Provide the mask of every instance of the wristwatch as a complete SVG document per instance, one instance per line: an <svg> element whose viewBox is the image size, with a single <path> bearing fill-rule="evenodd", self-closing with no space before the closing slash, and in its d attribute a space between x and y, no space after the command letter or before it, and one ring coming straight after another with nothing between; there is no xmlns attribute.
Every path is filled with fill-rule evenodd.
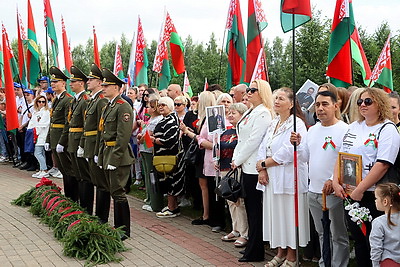
<svg viewBox="0 0 400 267"><path fill-rule="evenodd" d="M265 161L262 161L261 164L262 168L265 169L266 169L266 166Z"/></svg>

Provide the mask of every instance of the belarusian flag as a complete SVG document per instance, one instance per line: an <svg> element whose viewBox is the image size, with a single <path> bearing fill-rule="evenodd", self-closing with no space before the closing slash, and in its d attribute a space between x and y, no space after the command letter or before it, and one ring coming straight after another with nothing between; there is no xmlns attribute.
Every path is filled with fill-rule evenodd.
<svg viewBox="0 0 400 267"><path fill-rule="evenodd" d="M385 92L389 92L393 91L393 87L392 68L391 62L390 41L390 33L380 55L372 72L369 86L372 86L374 82L378 83L384 86Z"/></svg>
<svg viewBox="0 0 400 267"><path fill-rule="evenodd" d="M53 59L53 65L57 67L59 66L58 59L58 45L56 33L52 11L50 3L50 0L44 0L44 5L45 23L45 27L47 27L47 33L51 40L51 44Z"/></svg>
<svg viewBox="0 0 400 267"><path fill-rule="evenodd" d="M7 131L13 130L19 127L17 112L16 101L13 83L13 79L12 75L11 66L12 52L7 33L3 24L2 27L2 42L4 49L3 55L4 57L4 71L5 93L6 100L7 106L6 104L7 122Z"/></svg>
<svg viewBox="0 0 400 267"><path fill-rule="evenodd" d="M169 64L168 56L167 43L169 39L170 33L170 29L167 28L166 20L164 20L161 30L159 40L157 47L155 56L154 58L153 71L159 73L159 78L158 89L161 90L167 88L169 84L171 78Z"/></svg>
<svg viewBox="0 0 400 267"><path fill-rule="evenodd" d="M40 66L39 51L37 42L35 26L34 22L33 15L30 3L30 0L28 0L28 31L27 54L26 59L27 57L27 73L28 81L33 87L36 83L38 77L41 71Z"/></svg>
<svg viewBox="0 0 400 267"><path fill-rule="evenodd" d="M185 71L184 56L184 47L182 43L181 39L178 34L170 16L168 12L167 13L166 21L166 25L170 31L170 40L169 38L170 44L171 58L175 77L176 76L184 72Z"/></svg>
<svg viewBox="0 0 400 267"><path fill-rule="evenodd" d="M64 53L65 69L65 74L68 76L70 76L71 72L70 74L71 67L73 64L73 63L70 46L68 40L64 22L63 17L61 17L62 29L62 33L63 49ZM70 82L68 79L66 86L67 92L73 95L76 93L73 93L70 87Z"/></svg>
<svg viewBox="0 0 400 267"><path fill-rule="evenodd" d="M249 83L253 80L251 78L255 69L256 64L260 49L263 47L262 40L262 36L261 32L265 29L268 24L263 10L261 4L261 0L248 0L248 14L247 37L247 46L246 63L246 67L245 82Z"/></svg>
<svg viewBox="0 0 400 267"><path fill-rule="evenodd" d="M256 63L250 82L253 81L260 79L265 80L267 80L268 75L267 74L267 70L265 56L265 52L263 47L260 48L262 49L260 49Z"/></svg>
<svg viewBox="0 0 400 267"><path fill-rule="evenodd" d="M94 47L94 63L100 68L101 68L100 59L99 51L98 49L98 45L97 36L95 30L95 26L93 26L93 31L94 45L93 43Z"/></svg>
<svg viewBox="0 0 400 267"><path fill-rule="evenodd" d="M246 48L243 27L241 14L239 0L231 0L229 8L226 26L228 33L226 49L228 56L227 83L227 88L228 90L233 86L238 84L244 81L245 66L246 58Z"/></svg>
<svg viewBox="0 0 400 267"><path fill-rule="evenodd" d="M285 33L294 29L304 24L310 20L312 16L311 11L311 7L310 0L281 0L281 25L282 29ZM294 16L294 24L293 21L293 14Z"/></svg>
<svg viewBox="0 0 400 267"><path fill-rule="evenodd" d="M25 29L23 25L21 17L17 8L17 12L18 40L18 60L20 79L21 84L23 84L27 89L28 87L27 75L26 71L25 58L24 47L23 42L27 39L26 36Z"/></svg>
<svg viewBox="0 0 400 267"><path fill-rule="evenodd" d="M119 44L117 42L116 47L114 63L114 68L113 73L121 79L125 79L123 71L122 59L121 55L120 48Z"/></svg>
<svg viewBox="0 0 400 267"><path fill-rule="evenodd" d="M352 5L352 0L337 0L331 33L329 50L328 53L328 64L327 75L335 86L346 87L353 83L352 66L352 59L354 59L360 66L365 85L368 85L371 73L370 67L366 58L355 23Z"/></svg>
<svg viewBox="0 0 400 267"><path fill-rule="evenodd" d="M187 93L191 98L193 95L193 91L192 91L190 83L188 78L187 71L185 71L184 82L183 88L183 92Z"/></svg>
<svg viewBox="0 0 400 267"><path fill-rule="evenodd" d="M134 79L135 85L143 84L148 84L148 78L147 73L148 65L147 48L145 40L144 35L143 29L140 17L139 16L138 21L137 39L136 42L135 63L135 74Z"/></svg>
<svg viewBox="0 0 400 267"><path fill-rule="evenodd" d="M144 147L147 149L154 147L154 145L152 141L151 140L150 134L149 133L147 129L144 136Z"/></svg>
<svg viewBox="0 0 400 267"><path fill-rule="evenodd" d="M134 31L131 46L131 47L129 60L127 74L127 80L128 78L127 84L130 86L126 88L128 89L128 88L134 85L135 67L135 33Z"/></svg>

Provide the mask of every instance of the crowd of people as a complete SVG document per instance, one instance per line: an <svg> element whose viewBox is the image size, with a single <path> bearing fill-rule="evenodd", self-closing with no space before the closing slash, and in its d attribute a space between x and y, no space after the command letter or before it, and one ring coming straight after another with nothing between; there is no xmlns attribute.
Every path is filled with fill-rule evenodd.
<svg viewBox="0 0 400 267"><path fill-rule="evenodd" d="M179 216L181 207L190 206L202 210L202 216L192 221L192 225L209 225L212 231L218 233L226 228L225 206L229 209L233 230L220 238L224 242L233 242L234 247L243 248L239 262L264 261L266 241L278 254L264 266L295 266L297 245L304 247L319 243L315 258L324 266L323 250L324 230L322 223L323 205L329 210L330 226L331 266L348 266L350 256L350 239L354 241L355 258L358 266L377 266L387 264L400 264L400 185L379 182L389 168L393 168L399 151L400 141L399 128L400 98L397 93L388 94L377 88L338 88L328 83L320 85L314 100L309 92L309 105L305 108L299 105L292 89L284 87L273 91L267 81L255 80L249 85L239 84L226 93L216 83L196 96L190 97L176 84L169 85L167 89L160 91L143 84L132 88L107 69L100 70L94 63L88 76L75 66L71 68L69 77L56 67L50 68L50 78L43 77L38 80L39 85L34 91L14 82L19 124L17 131L6 131L6 119L4 89L0 89L0 161L11 161L15 167L35 172L33 178L51 177L63 179L65 195L77 202L89 213L97 215L102 223L108 222L111 200L114 206L114 225L124 229L124 239L130 236L130 210L126 195L132 183L143 186L147 196L142 209L154 213L159 218L173 218ZM217 183L229 171L234 173L242 188L240 198L235 202L218 197L214 193ZM373 221L362 222L367 228L364 232L344 207L344 202L353 201L368 209ZM338 157L340 152L361 156L360 166L342 164ZM360 181L344 188L343 180L350 180L359 175ZM191 160L187 159L188 150L196 157ZM294 144L297 148L297 162L294 161ZM73 96L66 89L68 79ZM300 235L296 241L296 226ZM351 166L352 172L344 178ZM295 188L298 198L295 203Z"/></svg>

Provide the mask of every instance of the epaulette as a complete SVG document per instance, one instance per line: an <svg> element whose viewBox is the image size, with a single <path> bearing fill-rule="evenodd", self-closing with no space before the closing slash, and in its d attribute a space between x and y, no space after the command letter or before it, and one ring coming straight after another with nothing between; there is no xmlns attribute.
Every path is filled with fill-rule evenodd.
<svg viewBox="0 0 400 267"><path fill-rule="evenodd" d="M82 98L85 100L88 100L89 98L90 97L86 94L83 94Z"/></svg>
<svg viewBox="0 0 400 267"><path fill-rule="evenodd" d="M124 104L126 101L122 99L120 99L115 102L119 104Z"/></svg>
<svg viewBox="0 0 400 267"><path fill-rule="evenodd" d="M70 97L72 97L72 95L67 92L66 92L65 96Z"/></svg>

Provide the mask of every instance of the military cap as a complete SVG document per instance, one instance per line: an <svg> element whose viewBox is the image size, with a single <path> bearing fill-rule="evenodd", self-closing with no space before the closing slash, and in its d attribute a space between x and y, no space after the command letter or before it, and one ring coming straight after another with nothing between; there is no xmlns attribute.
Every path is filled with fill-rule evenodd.
<svg viewBox="0 0 400 267"><path fill-rule="evenodd" d="M103 80L102 72L98 66L94 63L92 63L90 72L88 76L86 77L89 79L96 79Z"/></svg>
<svg viewBox="0 0 400 267"><path fill-rule="evenodd" d="M86 75L77 67L75 66L71 66L70 72L71 70L70 80L73 81L81 81L86 82L88 79Z"/></svg>
<svg viewBox="0 0 400 267"><path fill-rule="evenodd" d="M54 66L53 65L50 69L50 78L52 82L55 81L65 81L69 79L60 69Z"/></svg>
<svg viewBox="0 0 400 267"><path fill-rule="evenodd" d="M108 69L107 68L103 68L102 73L103 78L103 82L102 84L103 86L110 85L117 85L121 87L122 87L123 83L124 84L126 83L120 79Z"/></svg>

